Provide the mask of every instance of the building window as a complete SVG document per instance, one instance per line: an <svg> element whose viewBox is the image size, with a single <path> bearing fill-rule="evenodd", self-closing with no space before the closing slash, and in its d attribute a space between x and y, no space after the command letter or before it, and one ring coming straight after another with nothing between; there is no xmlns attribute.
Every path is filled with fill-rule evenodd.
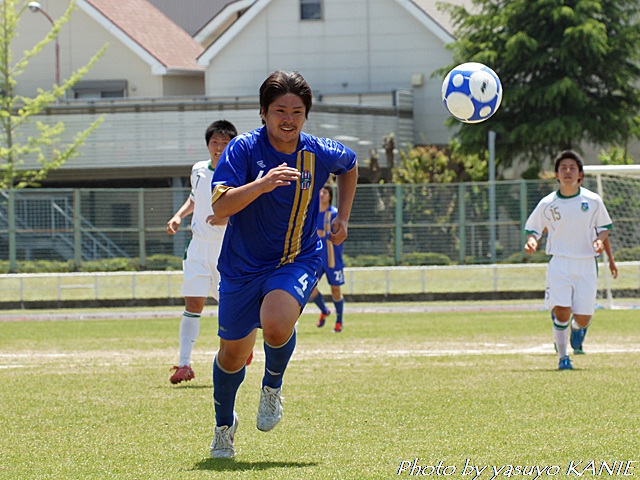
<svg viewBox="0 0 640 480"><path fill-rule="evenodd" d="M300 0L300 16L301 20L322 20L322 0Z"/></svg>
<svg viewBox="0 0 640 480"><path fill-rule="evenodd" d="M73 86L73 98L78 99L120 98L123 98L127 96L127 80L106 80L104 81L80 81Z"/></svg>

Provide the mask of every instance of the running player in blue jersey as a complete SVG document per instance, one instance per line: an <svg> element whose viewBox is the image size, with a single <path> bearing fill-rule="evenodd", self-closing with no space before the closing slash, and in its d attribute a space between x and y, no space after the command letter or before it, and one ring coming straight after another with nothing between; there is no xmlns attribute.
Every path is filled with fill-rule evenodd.
<svg viewBox="0 0 640 480"><path fill-rule="evenodd" d="M318 274L318 279L325 275L330 286L336 313L336 320L333 332L338 333L342 331L343 321L344 299L341 292L341 287L344 283L344 266L342 253L343 245L334 245L329 238L332 220L337 217L338 209L332 205L333 191L329 185L325 185L320 192L320 212L317 225L317 232L323 244L322 255L322 266ZM323 327L327 317L331 312L327 307L323 297L317 286L312 293L311 299L321 311L317 327Z"/></svg>
<svg viewBox="0 0 640 480"><path fill-rule="evenodd" d="M267 431L273 429L282 417L282 380L296 343L295 325L316 283L321 261L316 225L319 208L319 191L332 173L336 175L339 196L338 213L332 224L331 241L339 246L347 237L349 219L357 182L357 160L354 152L338 142L305 134L301 131L312 105L312 90L298 72L275 71L262 83L259 93L262 128L238 136L230 142L219 162L212 181L212 202L215 215L229 218L218 266L221 275L218 319L220 344L213 366L213 396L216 424L209 454L214 458L230 458L235 455L234 440L238 422L234 407L237 392L245 376L245 363L255 344L258 328L262 328L265 356L265 367L257 416L257 429Z"/></svg>

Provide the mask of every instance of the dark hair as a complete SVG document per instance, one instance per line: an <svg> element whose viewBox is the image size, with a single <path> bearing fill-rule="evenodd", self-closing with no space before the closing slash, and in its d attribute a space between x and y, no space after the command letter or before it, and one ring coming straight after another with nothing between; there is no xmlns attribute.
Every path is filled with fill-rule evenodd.
<svg viewBox="0 0 640 480"><path fill-rule="evenodd" d="M312 106L312 91L309 85L299 72L296 71L290 72L279 70L272 73L262 84L259 91L260 101L260 113L267 113L269 106L280 96L290 93L300 97L305 106L305 118L307 118Z"/></svg>
<svg viewBox="0 0 640 480"><path fill-rule="evenodd" d="M575 160L579 168L579 172L583 172L583 167L584 163L582 159L578 153L573 150L564 150L558 154L555 160L555 165L554 167L556 174L559 170L559 165L562 159L570 159Z"/></svg>
<svg viewBox="0 0 640 480"><path fill-rule="evenodd" d="M327 184L323 186L322 189L327 190L327 191L329 195L329 203L332 204L333 200L333 188L329 185Z"/></svg>
<svg viewBox="0 0 640 480"><path fill-rule="evenodd" d="M220 134L228 136L231 139L238 135L236 127L230 122L226 120L217 120L210 124L207 128L205 132L205 138L207 147L211 138L215 134Z"/></svg>

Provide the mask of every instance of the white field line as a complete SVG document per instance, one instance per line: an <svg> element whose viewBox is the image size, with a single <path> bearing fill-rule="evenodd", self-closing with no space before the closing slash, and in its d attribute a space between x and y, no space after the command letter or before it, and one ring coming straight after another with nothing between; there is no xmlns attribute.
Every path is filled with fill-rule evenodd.
<svg viewBox="0 0 640 480"><path fill-rule="evenodd" d="M395 304L373 303L369 304L359 303L353 303L345 305L345 314L366 313L382 314L403 313L474 312L509 311L545 311L542 300L538 301L468 302L453 302L444 304L432 303L410 303ZM36 321L81 320L179 318L184 307L175 306L165 309L146 309L142 307L127 310L122 308L106 309L98 309L94 311L56 310L52 312L40 311L15 312L0 314L0 322L7 321ZM624 300L616 300L617 306L613 309L640 309L640 300ZM217 318L217 308L213 306L207 306L201 315L205 318ZM317 315L317 306L308 304L302 315Z"/></svg>
<svg viewBox="0 0 640 480"><path fill-rule="evenodd" d="M74 320L132 319L179 318L183 309L178 306L169 310L155 310L140 308L136 308L129 311L120 309L116 310L101 309L94 312L88 311L58 310L52 313L32 311L0 314L0 321L41 321ZM353 304L345 306L345 314L366 313L400 313L452 312L459 311L479 312L488 311L512 311L543 310L542 304L494 304L488 302L484 304L458 304L436 305L423 304L413 305L409 304L395 305L373 304ZM217 308L208 306L203 312L202 317L217 317ZM317 315L317 308L314 304L305 308L302 315Z"/></svg>
<svg viewBox="0 0 640 480"><path fill-rule="evenodd" d="M482 355L511 355L515 354L536 355L555 355L552 343L543 343L532 345L517 345L501 343L472 344L443 349L443 344L419 345L412 348L404 348L393 346L386 348L375 345L353 349L332 348L331 345L321 349L309 348L299 345L294 354L291 362L323 359L328 360L436 357L471 356ZM50 352L28 351L17 353L0 352L0 369L31 368L35 366L49 366L64 365L67 369L73 367L108 367L155 363L168 369L176 354L174 350L131 351L93 350L91 351L65 352ZM588 354L623 354L640 352L640 346L607 344L594 343L589 345ZM210 362L215 353L214 351L194 353L194 362ZM264 363L264 353L257 349L255 353L254 363Z"/></svg>

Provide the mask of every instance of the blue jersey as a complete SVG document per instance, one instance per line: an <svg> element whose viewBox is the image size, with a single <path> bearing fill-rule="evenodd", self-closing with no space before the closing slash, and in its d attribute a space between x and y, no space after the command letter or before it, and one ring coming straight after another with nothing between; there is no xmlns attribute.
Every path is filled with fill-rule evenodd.
<svg viewBox="0 0 640 480"><path fill-rule="evenodd" d="M323 266L325 273L332 270L342 270L344 267L342 255L343 245L334 245L329 239L329 235L331 231L331 223L336 217L338 213L337 207L330 206L327 210L319 212L317 224L317 229L318 235L323 244L322 255Z"/></svg>
<svg viewBox="0 0 640 480"><path fill-rule="evenodd" d="M218 186L238 187L252 182L283 163L300 171L301 177L289 186L280 186L269 192L263 194L229 219L218 264L222 276L232 280L248 279L254 275L268 272L282 265L307 259L314 260L318 257L318 238L316 230L319 207L319 192L332 173L339 175L349 171L356 166L356 156L354 152L338 142L301 133L296 153L290 154L278 152L270 144L265 126L238 136L229 143L217 165L212 181L213 197Z"/></svg>

